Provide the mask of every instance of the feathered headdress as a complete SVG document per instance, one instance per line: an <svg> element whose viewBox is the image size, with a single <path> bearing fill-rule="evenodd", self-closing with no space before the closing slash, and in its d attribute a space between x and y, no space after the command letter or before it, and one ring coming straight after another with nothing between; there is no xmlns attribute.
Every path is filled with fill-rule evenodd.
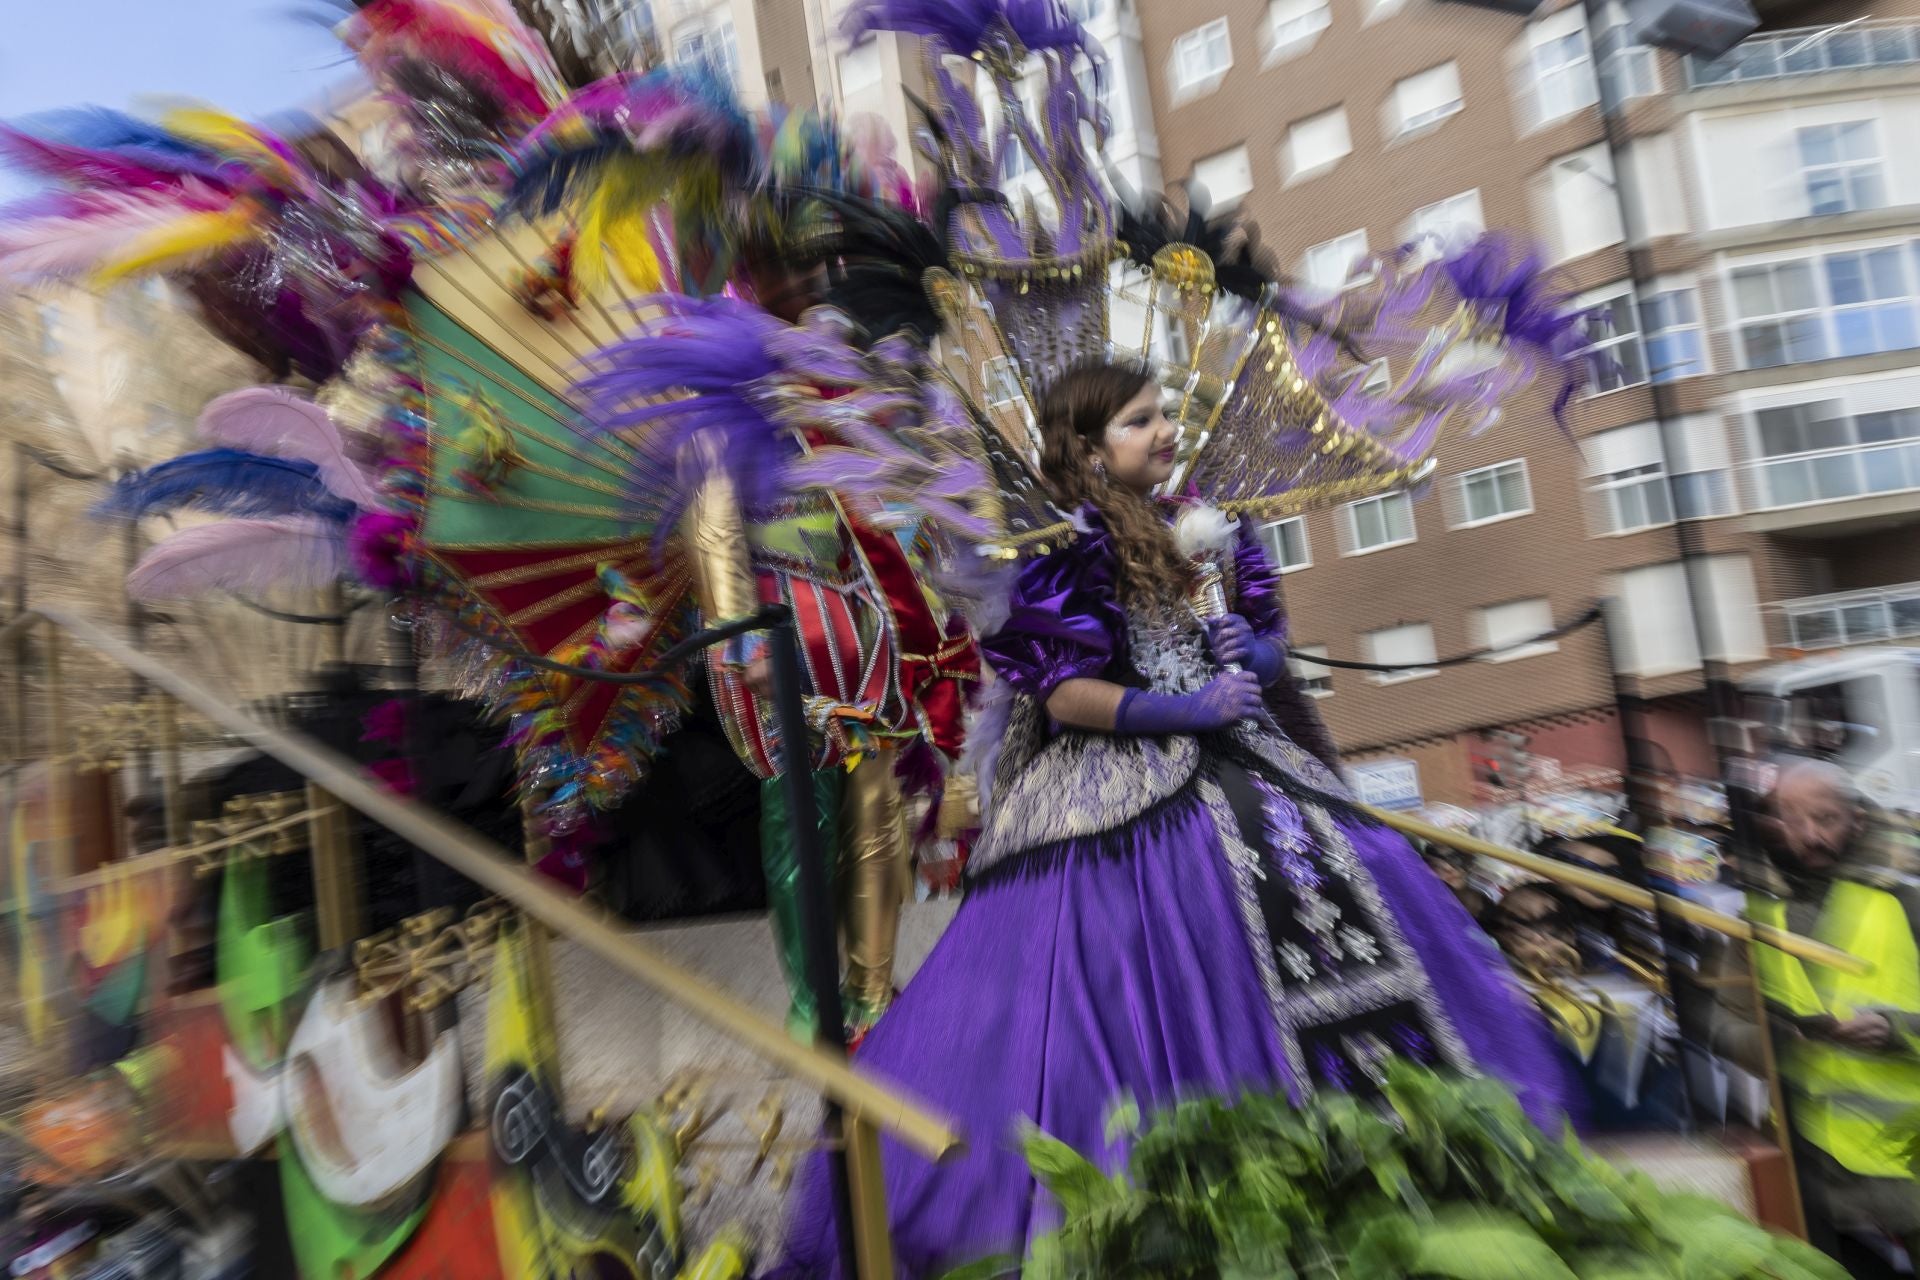
<svg viewBox="0 0 1920 1280"><path fill-rule="evenodd" d="M581 89L532 130L512 156L506 210L534 217L567 212L577 227L572 254L574 271L589 288L603 280L610 260L636 289L648 292L661 286L660 244L648 223L656 210L665 207L674 229L673 243L681 252L680 279L704 278L715 288L724 280L724 259L719 281L712 276L715 253L726 247L723 195L752 186L757 150L753 126L725 83L710 68L668 68L640 76L616 76ZM689 261L698 249L705 249L706 264Z"/></svg>

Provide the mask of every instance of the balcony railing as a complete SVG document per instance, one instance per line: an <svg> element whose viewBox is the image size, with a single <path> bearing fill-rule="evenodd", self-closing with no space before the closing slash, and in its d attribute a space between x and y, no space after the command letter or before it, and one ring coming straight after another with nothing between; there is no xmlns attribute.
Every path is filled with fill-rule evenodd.
<svg viewBox="0 0 1920 1280"><path fill-rule="evenodd" d="M1890 19L1857 23L1837 29L1832 27L1803 28L1751 37L1723 57L1710 61L1691 56L1687 61L1688 86L1694 88L1881 66L1920 64L1920 22Z"/></svg>
<svg viewBox="0 0 1920 1280"><path fill-rule="evenodd" d="M1754 508L1772 510L1920 489L1920 441L1910 441L1796 454L1751 463Z"/></svg>
<svg viewBox="0 0 1920 1280"><path fill-rule="evenodd" d="M1920 582L1785 601L1770 606L1779 623L1778 642L1797 649L1824 649L1854 645L1884 643L1920 638Z"/></svg>

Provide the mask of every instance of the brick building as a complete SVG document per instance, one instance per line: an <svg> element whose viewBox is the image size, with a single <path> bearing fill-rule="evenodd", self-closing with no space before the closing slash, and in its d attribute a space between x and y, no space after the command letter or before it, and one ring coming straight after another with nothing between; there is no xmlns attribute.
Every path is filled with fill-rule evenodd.
<svg viewBox="0 0 1920 1280"><path fill-rule="evenodd" d="M1217 0L1195 5L1139 3L1159 159L1168 182L1191 177L1222 207L1241 207L1300 276L1338 288L1370 251L1497 226L1526 230L1547 246L1569 289L1611 318L1596 338L1609 357L1567 415L1576 450L1552 422L1543 388L1480 438L1447 440L1425 494L1385 496L1290 521L1268 533L1285 563L1296 642L1342 658L1409 663L1520 640L1613 596L1611 651L1631 690L1653 700L1652 737L1681 772L1711 771L1697 704L1698 650L1674 515L1696 516L1706 559L1695 586L1711 624L1709 641L1737 673L1787 650L1920 632L1913 526L1920 513L1920 243L1920 168L1893 145L1920 102L1920 18L1820 11L1821 26L1759 34L1711 65L1631 44L1620 8L1546 3L1529 18L1432 0ZM1619 764L1606 634L1593 628L1491 661L1391 676L1308 668L1341 746L1355 755L1414 758L1428 799L1467 800L1484 730L1516 727L1565 764ZM1601 98L1618 108L1610 146Z"/></svg>

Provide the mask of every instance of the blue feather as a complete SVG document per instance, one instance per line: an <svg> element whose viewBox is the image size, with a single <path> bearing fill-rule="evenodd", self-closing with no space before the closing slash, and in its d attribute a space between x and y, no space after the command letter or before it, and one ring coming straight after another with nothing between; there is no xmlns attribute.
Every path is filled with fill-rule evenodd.
<svg viewBox="0 0 1920 1280"><path fill-rule="evenodd" d="M314 463L266 456L233 449L217 448L187 454L122 477L95 510L95 515L134 518L188 509L235 516L310 514L344 524L352 520L356 507L332 495L320 481Z"/></svg>

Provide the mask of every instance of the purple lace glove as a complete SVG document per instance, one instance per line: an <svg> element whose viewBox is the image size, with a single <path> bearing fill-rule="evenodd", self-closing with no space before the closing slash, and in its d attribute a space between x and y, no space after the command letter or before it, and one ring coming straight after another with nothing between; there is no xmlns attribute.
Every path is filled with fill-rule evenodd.
<svg viewBox="0 0 1920 1280"><path fill-rule="evenodd" d="M1142 736L1204 732L1226 728L1241 721L1265 715L1259 684L1251 672L1239 671L1218 676L1201 689L1188 694L1163 694L1129 688L1122 698L1115 716L1115 734Z"/></svg>
<svg viewBox="0 0 1920 1280"><path fill-rule="evenodd" d="M1237 613L1230 613L1207 624L1210 645L1215 659L1224 665L1238 665L1252 672L1263 687L1275 683L1283 673L1285 657L1280 645L1256 635L1247 620Z"/></svg>

